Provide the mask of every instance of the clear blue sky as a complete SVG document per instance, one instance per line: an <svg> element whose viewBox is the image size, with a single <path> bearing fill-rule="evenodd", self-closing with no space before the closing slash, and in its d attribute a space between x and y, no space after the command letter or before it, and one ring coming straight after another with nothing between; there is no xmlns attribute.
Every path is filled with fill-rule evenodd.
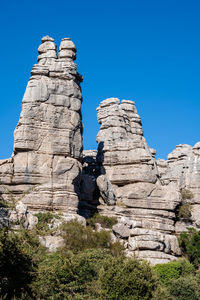
<svg viewBox="0 0 200 300"><path fill-rule="evenodd" d="M200 0L182 0L79 0L75 1L61 0L34 0L19 1L1 1L0 14L0 34L1 40L0 55L1 61L0 84L0 158L10 157L13 147L13 132L19 118L22 99L32 66L37 60L37 50L41 37L48 34L53 37L58 45L62 37L71 37L78 49L77 58L78 70L84 77L82 88L84 101L82 108L84 128L84 149L96 149L96 135L99 128L96 118L96 108L102 100L111 97L134 100L143 123L144 134L149 145L157 150L157 156L163 158L174 149L177 144L186 143L193 145L200 139Z"/></svg>

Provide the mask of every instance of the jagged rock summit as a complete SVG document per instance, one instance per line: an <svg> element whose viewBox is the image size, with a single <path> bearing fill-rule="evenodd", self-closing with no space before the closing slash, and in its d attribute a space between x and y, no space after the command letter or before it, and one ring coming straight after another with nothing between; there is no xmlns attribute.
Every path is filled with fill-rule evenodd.
<svg viewBox="0 0 200 300"><path fill-rule="evenodd" d="M200 228L200 142L193 147L186 145L178 145L174 151L168 156L168 161L155 159L156 151L148 146L143 134L142 123L134 102L129 100L120 100L116 98L110 98L102 101L97 109L97 117L100 127L97 137L98 149L83 151L82 140L82 133L83 129L81 111L82 96L80 84L83 78L77 71L75 62L76 56L76 48L73 42L68 38L62 39L58 50L53 38L44 36L38 50L38 63L33 66L28 84L23 98L20 118L14 133L14 150L11 158L0 161L0 200L7 201L18 201L18 212L11 212L12 219L25 218L26 227L31 228L37 221L33 215L35 211L61 210L64 215L64 219L78 218L84 224L86 218L96 212L109 216L115 216L119 222L112 227L112 241L119 240L123 243L127 255L140 257L148 260L153 264L166 262L177 259L181 254L178 243L177 235L189 227ZM8 211L0 206L0 227L9 223ZM57 245L53 244L54 237L50 236L43 240L44 245L49 244L53 250L62 242L56 237ZM185 205L191 209L182 215L180 207ZM96 224L100 231L100 225Z"/></svg>
<svg viewBox="0 0 200 300"><path fill-rule="evenodd" d="M70 212L76 212L78 204L79 186L79 174L81 171L82 139L82 125L81 106L82 100L80 84L82 77L77 71L76 65L74 61L76 57L76 48L73 42L69 38L61 40L58 56L56 51L57 47L53 39L48 36L42 37L42 43L38 49L38 64L34 65L31 71L31 75L23 98L20 118L14 133L14 151L12 157L6 160L0 161L0 191L3 198L8 199L11 192L16 198L23 198L23 202L28 205L31 209L61 209Z"/></svg>

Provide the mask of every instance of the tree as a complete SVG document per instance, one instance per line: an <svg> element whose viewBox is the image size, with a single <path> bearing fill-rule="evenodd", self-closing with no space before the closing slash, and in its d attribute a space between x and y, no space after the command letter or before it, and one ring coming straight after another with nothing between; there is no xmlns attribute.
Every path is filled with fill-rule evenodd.
<svg viewBox="0 0 200 300"><path fill-rule="evenodd" d="M103 299L113 299L140 300L151 299L153 293L157 286L157 280L150 266L147 262L134 259L127 259L123 257L118 258L114 258L106 262L102 269L100 273L100 281L101 291Z"/></svg>

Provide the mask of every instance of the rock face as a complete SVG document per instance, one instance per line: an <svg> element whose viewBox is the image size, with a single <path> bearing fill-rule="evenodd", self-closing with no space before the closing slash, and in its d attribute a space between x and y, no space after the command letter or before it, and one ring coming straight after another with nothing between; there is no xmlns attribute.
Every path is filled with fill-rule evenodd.
<svg viewBox="0 0 200 300"><path fill-rule="evenodd" d="M176 182L171 182L166 185L162 184L155 158L155 150L149 148L143 135L142 124L133 101L121 100L115 98L111 98L103 101L97 109L97 116L98 120L101 125L100 130L97 136L98 148L98 152L96 158L96 169L99 168L101 176L96 175L96 179L97 183L103 179L110 183L110 188L113 192L112 198L116 201L108 203L108 191L107 184L101 184L100 192L103 197L104 202L101 201L97 207L102 214L118 217L118 224L113 227L113 233L125 243L127 255L136 255L155 263L167 262L174 259L181 254L175 234L175 210L182 200Z"/></svg>
<svg viewBox="0 0 200 300"><path fill-rule="evenodd" d="M76 64L73 62L76 57L76 49L74 44L68 37L62 40L59 48L58 57L56 51L57 47L52 38L46 36L42 38L42 43L38 49L39 54L38 59L38 64L33 66L28 84L23 98L20 118L14 134L14 151L11 159L0 161L0 191L1 195L5 200L9 199L10 195L21 199L30 209L61 209L70 212L76 212L78 206L79 186L81 167L80 161L82 153L82 127L81 106L82 100L80 84L82 77L77 73Z"/></svg>
<svg viewBox="0 0 200 300"><path fill-rule="evenodd" d="M182 193L182 205L186 204L186 203L190 204L191 215L188 214L187 218L182 218L176 225L176 231L178 232L182 231L191 226L196 227L200 225L200 141L193 146L183 144L177 146L173 152L168 155L168 160L166 163L165 168L161 174L161 178L162 182L166 185L173 182L177 183L179 188Z"/></svg>

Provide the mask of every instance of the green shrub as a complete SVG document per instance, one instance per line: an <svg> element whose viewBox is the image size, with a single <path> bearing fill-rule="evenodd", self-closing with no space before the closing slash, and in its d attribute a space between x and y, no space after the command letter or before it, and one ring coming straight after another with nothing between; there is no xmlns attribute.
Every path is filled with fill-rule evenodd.
<svg viewBox="0 0 200 300"><path fill-rule="evenodd" d="M41 235L43 231L44 235L45 233L49 232L50 229L49 228L48 224L51 224L52 223L54 219L61 219L59 218L61 217L56 214L54 214L50 212L45 212L43 213L41 212L34 215L38 218L38 224L36 225L36 229L41 232L40 233Z"/></svg>
<svg viewBox="0 0 200 300"><path fill-rule="evenodd" d="M120 241L115 241L117 242L111 243L110 247L110 251L113 256L116 257L122 256L124 252L124 248L123 244L120 243Z"/></svg>
<svg viewBox="0 0 200 300"><path fill-rule="evenodd" d="M110 217L101 215L98 213L96 214L94 214L94 216L88 219L87 220L87 224L93 227L93 228L95 227L95 223L100 223L103 228L112 228L113 225L117 224L117 222L118 222L116 217Z"/></svg>
<svg viewBox="0 0 200 300"><path fill-rule="evenodd" d="M169 291L167 287L164 286L159 284L155 291L153 293L152 300L175 300L174 297L171 296Z"/></svg>
<svg viewBox="0 0 200 300"><path fill-rule="evenodd" d="M88 295L88 299L90 299L90 297L94 297L94 299L98 299L100 296L99 273L101 269L104 265L107 260L111 260L112 258L111 254L101 249L89 249L87 250L78 254L74 256L74 268L77 278L78 278L76 284L76 294L83 295Z"/></svg>
<svg viewBox="0 0 200 300"><path fill-rule="evenodd" d="M191 204L187 202L187 201L192 199L194 196L192 192L190 190L186 189L182 189L181 192L182 198L182 202L178 209L178 212L177 217L180 219L186 219L186 220L190 219L191 215Z"/></svg>
<svg viewBox="0 0 200 300"><path fill-rule="evenodd" d="M29 299L31 292L30 285L34 278L34 274L36 270L38 262L39 256L41 259L44 248L41 247L39 242L36 236L26 231L21 231L17 233L6 231L8 230L1 230L0 233L0 295L5 299L12 299L15 295L16 299Z"/></svg>
<svg viewBox="0 0 200 300"><path fill-rule="evenodd" d="M195 277L189 276L191 277L181 277L175 280L171 281L169 288L170 295L174 297L174 298L171 299L178 300L199 300L199 296L196 282L194 278Z"/></svg>
<svg viewBox="0 0 200 300"><path fill-rule="evenodd" d="M104 248L110 249L111 245L110 238L110 232L101 230L103 231L97 232L93 231L91 227L85 227L75 220L65 223L61 224L62 235L64 239L65 245L63 251L70 250L74 253L77 253L84 250L94 248L101 248L106 249Z"/></svg>
<svg viewBox="0 0 200 300"><path fill-rule="evenodd" d="M200 263L200 231L198 231L192 228L191 228L187 231L189 232L184 232L180 234L179 240L179 244L183 254L184 254L195 267L198 267Z"/></svg>
<svg viewBox="0 0 200 300"><path fill-rule="evenodd" d="M197 285L197 289L200 296L200 267L196 270L195 278Z"/></svg>
<svg viewBox="0 0 200 300"><path fill-rule="evenodd" d="M40 224L44 223L48 223L52 222L53 219L60 219L60 216L56 214L54 214L50 212L45 212L43 213L41 212L34 215L38 218L38 223Z"/></svg>
<svg viewBox="0 0 200 300"><path fill-rule="evenodd" d="M193 198L194 196L192 192L190 190L186 189L182 189L181 191L182 199L185 200L189 200Z"/></svg>
<svg viewBox="0 0 200 300"><path fill-rule="evenodd" d="M153 268L157 274L159 279L164 285L168 285L171 280L173 279L177 279L182 276L188 276L188 275L193 273L194 272L194 268L192 264L188 261L185 259L181 259L176 261L167 263L168 264L158 264L155 266Z"/></svg>
<svg viewBox="0 0 200 300"><path fill-rule="evenodd" d="M182 203L184 204L180 205L178 212L178 218L181 219L189 219L191 216L191 204L189 203Z"/></svg>
<svg viewBox="0 0 200 300"><path fill-rule="evenodd" d="M68 254L68 257L63 257L57 253L53 253L46 256L40 263L37 271L37 275L35 279L31 285L33 293L36 299L68 299L67 296L70 292L70 288L69 284L74 285L72 283L76 281L76 277L73 271L73 255Z"/></svg>
<svg viewBox="0 0 200 300"><path fill-rule="evenodd" d="M113 258L109 254L101 250L91 249L77 254L76 255L69 251L63 255L56 253L47 255L44 260L40 263L35 281L32 284L32 289L36 299L100 299L100 289L98 279L100 270L104 264L104 261Z"/></svg>
<svg viewBox="0 0 200 300"><path fill-rule="evenodd" d="M157 281L155 276L150 266L147 262L141 261L134 259L127 259L120 257L107 261L101 270L100 275L100 284L102 296L102 299L120 299L129 300L131 299L136 300L140 300L151 299L154 291L157 287Z"/></svg>

